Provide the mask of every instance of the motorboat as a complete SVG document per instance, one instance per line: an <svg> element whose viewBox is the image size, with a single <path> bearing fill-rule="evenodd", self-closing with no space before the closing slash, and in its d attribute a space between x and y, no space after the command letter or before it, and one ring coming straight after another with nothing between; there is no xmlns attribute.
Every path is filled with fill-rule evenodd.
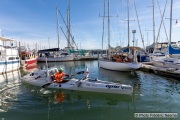
<svg viewBox="0 0 180 120"><path fill-rule="evenodd" d="M30 50L30 48L24 46L20 46L19 49L19 54L21 62L20 61L22 69L24 66L24 68L28 68L35 65L36 63L37 65L38 57L35 50Z"/></svg>
<svg viewBox="0 0 180 120"><path fill-rule="evenodd" d="M17 46L13 45L14 42L15 44L15 40L10 39L8 38L0 37L0 74L4 74L9 72L16 71L20 68L20 60L18 52L18 50Z"/></svg>

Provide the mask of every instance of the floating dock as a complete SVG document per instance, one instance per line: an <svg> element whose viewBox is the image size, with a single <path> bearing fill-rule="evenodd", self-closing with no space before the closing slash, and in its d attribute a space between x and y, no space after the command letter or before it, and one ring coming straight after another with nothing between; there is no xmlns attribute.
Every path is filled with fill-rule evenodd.
<svg viewBox="0 0 180 120"><path fill-rule="evenodd" d="M166 77L175 79L180 80L180 69L172 68L157 67L152 65L151 63L142 63L142 65L140 69L140 70L156 74L161 76L165 76Z"/></svg>

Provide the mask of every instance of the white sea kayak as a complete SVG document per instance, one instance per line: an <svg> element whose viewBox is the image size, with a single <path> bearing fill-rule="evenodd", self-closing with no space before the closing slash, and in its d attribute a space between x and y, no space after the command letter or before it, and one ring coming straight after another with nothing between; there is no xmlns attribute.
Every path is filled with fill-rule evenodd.
<svg viewBox="0 0 180 120"><path fill-rule="evenodd" d="M65 79L63 83L60 83L52 82L50 75L55 74L53 73L57 72L57 68L51 68L53 69L45 70L39 70L32 73L28 74L22 78L22 82L23 81L32 85L43 87L51 88L56 89L61 89L72 90L83 91L98 92L107 93L124 94L132 94L133 90L133 87L129 85L122 84L111 82L104 81L96 79L91 78L79 79L72 78L70 79Z"/></svg>

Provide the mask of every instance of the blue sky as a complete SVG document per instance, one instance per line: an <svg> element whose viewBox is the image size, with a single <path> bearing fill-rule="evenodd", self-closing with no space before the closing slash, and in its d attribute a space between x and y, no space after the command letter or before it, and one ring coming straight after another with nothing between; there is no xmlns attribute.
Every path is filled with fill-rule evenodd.
<svg viewBox="0 0 180 120"><path fill-rule="evenodd" d="M4 37L11 38L23 44L27 44L32 48L34 48L36 42L40 48L49 48L49 46L52 48L57 46L56 12L56 6L58 6L65 20L66 16L66 11L68 7L68 0L0 0L0 25L1 33ZM103 5L104 0L71 0L71 24L72 34L74 37L76 44L83 49L101 49L102 35L102 17L98 17L103 15ZM127 20L127 0L110 0L110 9L111 21L111 46L115 47L115 46L119 45L123 46L127 46L127 22L124 20ZM145 43L145 45L149 45L153 42L152 21L152 0L136 0L136 5L140 24ZM132 30L136 30L135 38L137 42L135 44L142 48L142 43L139 30L134 7L134 0L130 0L130 20L136 20L134 21L130 21L130 45L132 46L133 35L132 34ZM179 29L180 23L176 24L176 20L173 20L172 41L180 41L180 27ZM160 24L161 17L158 5L157 0L154 0L155 4L155 30L157 35ZM180 14L178 13L180 10L180 1L174 0L173 7L173 19L180 19ZM164 17L165 26L168 35L169 37L169 19L165 19L165 18L169 18L170 8L170 0L168 0L165 15ZM61 30L60 32L60 47L63 48L68 44ZM166 37L164 30L162 25L160 33L160 37L159 42L167 42ZM106 18L105 25L104 48L108 47L107 46L107 20ZM160 5L161 11L163 12L166 0L158 0ZM65 26L61 18L59 16L59 23L62 28L66 31Z"/></svg>

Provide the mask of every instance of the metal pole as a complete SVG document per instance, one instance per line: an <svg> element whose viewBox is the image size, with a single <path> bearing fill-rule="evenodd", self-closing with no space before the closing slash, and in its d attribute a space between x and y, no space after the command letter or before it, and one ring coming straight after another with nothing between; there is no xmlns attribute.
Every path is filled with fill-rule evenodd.
<svg viewBox="0 0 180 120"><path fill-rule="evenodd" d="M135 60L134 54L135 56L135 51L134 47L135 37L136 30L132 30L133 36L133 59L135 62L134 58Z"/></svg>
<svg viewBox="0 0 180 120"><path fill-rule="evenodd" d="M68 13L68 40L70 44L71 44L70 33L70 0L69 0ZM70 45L68 46L69 48L70 46ZM73 47L73 46L72 45L72 47Z"/></svg>
<svg viewBox="0 0 180 120"><path fill-rule="evenodd" d="M110 7L109 0L108 1L108 46L109 52L111 52L110 43L110 10L109 12Z"/></svg>
<svg viewBox="0 0 180 120"><path fill-rule="evenodd" d="M49 37L48 38L49 50L50 48Z"/></svg>
<svg viewBox="0 0 180 120"><path fill-rule="evenodd" d="M104 1L104 8L103 21L103 26L102 39L102 49L103 51L103 47L104 37L104 27L105 15L105 7L106 3L105 5L105 0Z"/></svg>
<svg viewBox="0 0 180 120"><path fill-rule="evenodd" d="M131 45L129 44L130 42L130 36L129 31L130 33L129 22L129 0L127 0L128 8L127 6L128 11L127 9L128 13L128 47Z"/></svg>
<svg viewBox="0 0 180 120"><path fill-rule="evenodd" d="M58 7L56 7L56 14L57 26L57 31L58 43L58 50L59 48L59 27L58 14Z"/></svg>
<svg viewBox="0 0 180 120"><path fill-rule="evenodd" d="M153 35L154 45L155 43L155 26L154 13L154 0L152 0L152 4L153 8L152 6L153 10Z"/></svg>
<svg viewBox="0 0 180 120"><path fill-rule="evenodd" d="M169 43L171 46L171 38L172 26L172 10L173 0L171 0L170 15L170 33L169 37L170 35L169 40L170 43Z"/></svg>

